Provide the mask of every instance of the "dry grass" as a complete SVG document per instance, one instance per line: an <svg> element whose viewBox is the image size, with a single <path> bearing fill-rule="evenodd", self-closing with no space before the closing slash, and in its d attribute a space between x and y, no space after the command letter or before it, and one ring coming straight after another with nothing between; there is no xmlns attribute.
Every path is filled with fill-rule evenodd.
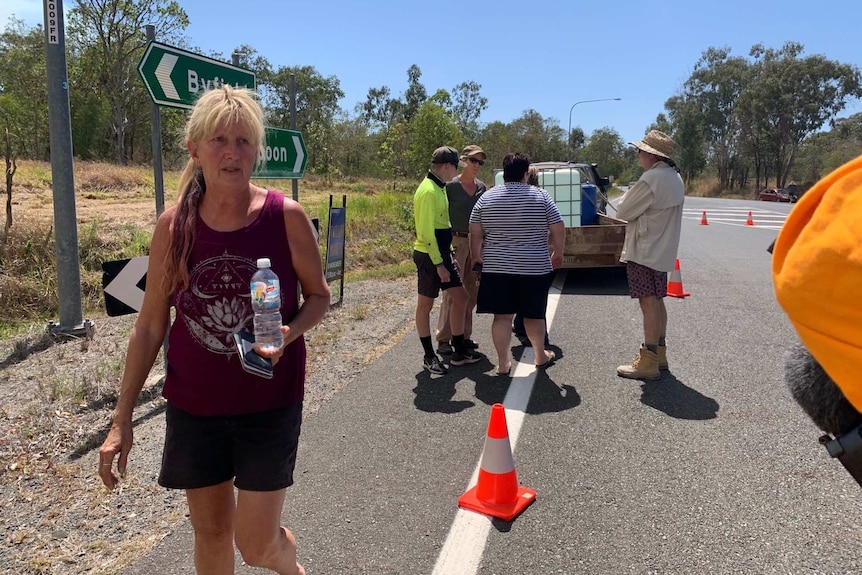
<svg viewBox="0 0 862 575"><path fill-rule="evenodd" d="M151 168L142 166L120 167L105 163L75 162L74 167L75 197L83 310L88 315L104 307L101 280L101 263L146 254L156 219L154 176ZM47 162L20 161L13 182L12 205L14 224L5 243L0 244L0 336L56 316L58 310L57 295L56 248L54 229L54 192L51 188L51 167ZM334 196L334 205L341 206L343 195L348 197L347 254L346 261L348 277L400 277L412 271L408 248L412 240L412 192L415 182L360 180L350 179L335 181L308 175L299 184L299 198L310 217L318 219L324 234L327 226L330 194ZM179 172L166 172L164 205L173 205ZM281 190L288 198L292 195L291 182L284 180L259 180L258 185Z"/></svg>
<svg viewBox="0 0 862 575"><path fill-rule="evenodd" d="M702 177L694 180L686 189L686 195L696 197L716 197L732 199L751 199L755 198L755 192L753 189L749 190L728 190L721 187L716 177Z"/></svg>

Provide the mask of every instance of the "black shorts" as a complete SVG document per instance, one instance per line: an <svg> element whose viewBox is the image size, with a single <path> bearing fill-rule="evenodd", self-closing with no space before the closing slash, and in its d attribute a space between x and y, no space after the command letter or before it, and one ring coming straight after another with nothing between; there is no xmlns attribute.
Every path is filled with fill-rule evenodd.
<svg viewBox="0 0 862 575"><path fill-rule="evenodd" d="M413 255L413 259L417 269L417 286L419 294L431 298L436 298L439 294L440 290L446 290L455 287L459 287L463 285L460 275L455 267L450 253L442 253L443 263L450 274L450 281L446 283L441 283L436 267L432 262L429 254L414 249Z"/></svg>
<svg viewBox="0 0 862 575"><path fill-rule="evenodd" d="M194 489L217 485L233 478L237 489L251 491L275 491L292 485L301 425L302 403L265 412L232 416L195 416L168 403L166 413L166 431L159 484L169 489Z"/></svg>
<svg viewBox="0 0 862 575"><path fill-rule="evenodd" d="M511 314L518 314L527 319L544 319L546 313L548 293L552 278L552 274L535 275L522 275L499 273L482 273L479 286L477 306L477 313L487 313L504 315Z"/></svg>

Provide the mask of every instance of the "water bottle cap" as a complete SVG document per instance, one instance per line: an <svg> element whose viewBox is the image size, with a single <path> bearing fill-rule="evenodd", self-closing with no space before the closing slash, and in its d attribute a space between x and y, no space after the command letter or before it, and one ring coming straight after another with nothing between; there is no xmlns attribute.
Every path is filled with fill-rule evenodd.
<svg viewBox="0 0 862 575"><path fill-rule="evenodd" d="M271 263L269 258L261 258L257 259L257 267L260 268L269 268L271 267Z"/></svg>

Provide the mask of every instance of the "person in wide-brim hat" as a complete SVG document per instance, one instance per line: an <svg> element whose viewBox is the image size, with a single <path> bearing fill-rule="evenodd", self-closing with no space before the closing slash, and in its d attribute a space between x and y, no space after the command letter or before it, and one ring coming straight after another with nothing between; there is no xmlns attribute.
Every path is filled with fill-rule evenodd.
<svg viewBox="0 0 862 575"><path fill-rule="evenodd" d="M681 233L684 185L673 163L674 142L668 135L658 130L650 130L642 140L630 143L638 149L637 162L644 171L640 178L626 193L616 206L618 218L626 221L626 234L620 260L626 264L630 296L638 300L643 317L644 339L637 356L631 364L618 366L617 371L618 376L635 379L659 379L661 370L669 369L666 338L668 319L664 299L667 295L668 273L674 270Z"/></svg>
<svg viewBox="0 0 862 575"><path fill-rule="evenodd" d="M664 158L673 161L673 157L675 145L674 141L666 134L661 131L653 129L649 131L642 141L634 142L630 142L630 144L640 150L661 158Z"/></svg>

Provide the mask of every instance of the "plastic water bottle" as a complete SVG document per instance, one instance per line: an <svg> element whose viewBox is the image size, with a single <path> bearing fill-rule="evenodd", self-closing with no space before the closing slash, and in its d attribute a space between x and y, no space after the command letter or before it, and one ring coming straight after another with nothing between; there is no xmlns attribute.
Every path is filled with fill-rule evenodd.
<svg viewBox="0 0 862 575"><path fill-rule="evenodd" d="M280 312L281 300L280 283L278 277L271 269L271 263L269 258L259 258L257 262L258 271L253 275L250 282L251 302L254 313L254 330L255 340L264 349L276 349L282 346L283 338L281 331L282 317Z"/></svg>

